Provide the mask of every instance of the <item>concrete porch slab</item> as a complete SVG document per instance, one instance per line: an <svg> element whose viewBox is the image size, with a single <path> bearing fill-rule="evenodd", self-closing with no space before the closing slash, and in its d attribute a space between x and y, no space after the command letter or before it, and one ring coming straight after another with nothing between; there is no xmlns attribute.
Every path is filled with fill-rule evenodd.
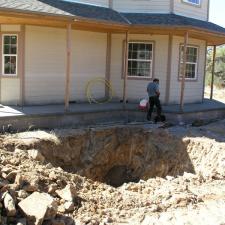
<svg viewBox="0 0 225 225"><path fill-rule="evenodd" d="M70 111L66 113L64 111L64 105L55 105L35 106L15 107L5 106L0 109L0 130L8 131L9 127L14 130L24 130L29 129L29 127L43 128L48 129L63 127L70 127L85 126L101 124L137 122L146 122L146 113L139 111L138 104L127 104L126 110L123 110L123 103L110 103L102 105L90 104L85 103L81 104L70 104ZM179 105L173 105L163 106L163 111L169 121L176 123L189 123L197 119L212 120L225 118L225 104L217 101L211 101L206 99L203 103L187 104L184 107L184 113L180 113L179 109Z"/></svg>

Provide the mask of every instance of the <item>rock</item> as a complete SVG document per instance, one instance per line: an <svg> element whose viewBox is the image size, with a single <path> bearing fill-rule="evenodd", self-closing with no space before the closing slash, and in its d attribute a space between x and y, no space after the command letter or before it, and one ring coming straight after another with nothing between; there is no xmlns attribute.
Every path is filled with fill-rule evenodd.
<svg viewBox="0 0 225 225"><path fill-rule="evenodd" d="M7 192L4 195L4 206L6 210L7 214L8 217L12 217L16 215L17 211L16 212L15 202L11 195Z"/></svg>
<svg viewBox="0 0 225 225"><path fill-rule="evenodd" d="M65 202L64 207L66 212L72 212L74 209L74 203L72 202Z"/></svg>
<svg viewBox="0 0 225 225"><path fill-rule="evenodd" d="M49 179L52 180L57 180L57 175L55 171L51 171L49 174Z"/></svg>
<svg viewBox="0 0 225 225"><path fill-rule="evenodd" d="M28 224L41 225L45 219L50 219L54 218L57 212L57 205L54 199L48 194L44 193L34 192L34 193L30 195L30 196L23 200L18 204L23 213L27 216Z"/></svg>
<svg viewBox="0 0 225 225"><path fill-rule="evenodd" d="M75 225L75 222L72 218L68 217L64 217L64 219L63 220L66 225Z"/></svg>
<svg viewBox="0 0 225 225"><path fill-rule="evenodd" d="M170 176L166 176L166 179L169 181L171 181L175 179L174 177Z"/></svg>
<svg viewBox="0 0 225 225"><path fill-rule="evenodd" d="M14 153L16 154L20 154L24 153L24 151L20 149L16 148L15 147Z"/></svg>
<svg viewBox="0 0 225 225"><path fill-rule="evenodd" d="M33 150L28 150L28 153L29 157L37 161L44 162L45 161L45 157L40 153L41 152L35 149L31 149Z"/></svg>
<svg viewBox="0 0 225 225"><path fill-rule="evenodd" d="M64 214L66 211L64 207L64 205L60 205L59 207L58 205L58 212Z"/></svg>
<svg viewBox="0 0 225 225"><path fill-rule="evenodd" d="M49 164L46 164L46 168L48 169L52 169L53 167L53 165L51 163L47 163Z"/></svg>
<svg viewBox="0 0 225 225"><path fill-rule="evenodd" d="M0 188L1 188L9 184L10 183L6 180L4 180L0 178Z"/></svg>
<svg viewBox="0 0 225 225"><path fill-rule="evenodd" d="M2 176L8 176L6 175L12 171L12 169L7 166L5 166L5 167L1 169Z"/></svg>
<svg viewBox="0 0 225 225"><path fill-rule="evenodd" d="M64 221L62 220L53 220L51 221L52 223L50 224L55 225L66 225Z"/></svg>
<svg viewBox="0 0 225 225"><path fill-rule="evenodd" d="M25 185L23 188L24 191L31 192L36 192L38 190L38 186L37 185L27 184L29 185Z"/></svg>
<svg viewBox="0 0 225 225"><path fill-rule="evenodd" d="M27 155L26 151L16 148L14 151L14 154L17 158L17 156L21 156L26 157Z"/></svg>
<svg viewBox="0 0 225 225"><path fill-rule="evenodd" d="M67 201L72 202L73 202L73 200L76 195L76 190L74 186L70 184L68 185L63 189L61 190L56 190L57 195L61 198Z"/></svg>
<svg viewBox="0 0 225 225"><path fill-rule="evenodd" d="M23 219L18 219L17 221L17 225L26 225L27 223L25 218L21 218Z"/></svg>
<svg viewBox="0 0 225 225"><path fill-rule="evenodd" d="M13 183L18 172L19 171L11 171L10 174L9 172L5 178L7 181L8 179L8 181Z"/></svg>
<svg viewBox="0 0 225 225"><path fill-rule="evenodd" d="M50 185L49 185L48 189L48 193L51 194L55 193L55 192L57 189L57 184L52 184Z"/></svg>
<svg viewBox="0 0 225 225"><path fill-rule="evenodd" d="M5 217L1 217L0 221L1 223L1 225L8 225L7 222L7 218Z"/></svg>
<svg viewBox="0 0 225 225"><path fill-rule="evenodd" d="M15 182L15 184L20 186L21 188L22 186L23 185L25 181L23 176L21 174L17 174L15 178L14 184Z"/></svg>
<svg viewBox="0 0 225 225"><path fill-rule="evenodd" d="M29 182L31 183L29 183L24 186L23 185L23 190L24 190L28 192L36 192L38 189L39 188L39 184L37 183L39 183L39 179L37 178L33 179Z"/></svg>
<svg viewBox="0 0 225 225"><path fill-rule="evenodd" d="M104 219L103 222L105 224L109 223L113 223L113 219L110 217L108 217Z"/></svg>
<svg viewBox="0 0 225 225"><path fill-rule="evenodd" d="M10 160L10 164L14 164L13 165L17 166L21 164L21 162L20 158L13 158L11 159Z"/></svg>
<svg viewBox="0 0 225 225"><path fill-rule="evenodd" d="M19 190L17 194L18 198L20 198L24 199L28 197L29 195L26 191L22 190Z"/></svg>

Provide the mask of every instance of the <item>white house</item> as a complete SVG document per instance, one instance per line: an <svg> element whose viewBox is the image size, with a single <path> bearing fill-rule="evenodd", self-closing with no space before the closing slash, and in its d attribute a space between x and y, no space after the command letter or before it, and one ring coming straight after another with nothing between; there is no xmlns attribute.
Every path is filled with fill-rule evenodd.
<svg viewBox="0 0 225 225"><path fill-rule="evenodd" d="M183 88L183 99L184 103L201 102L203 98L206 55L206 50L208 45L217 46L225 43L225 29L209 22L209 0L78 0L74 1L50 0L0 0L0 72L0 103L11 105L27 105L65 103L68 108L69 102L86 102L86 86L89 81L99 77L109 80L114 90L113 101L136 101L146 96L146 87L149 81L155 77L160 78L161 102L171 104L180 103ZM96 96L103 97L107 91L103 84L94 90ZM186 57L182 54L184 50L188 52ZM185 72L185 81L181 78ZM186 67L181 66L184 60Z"/></svg>

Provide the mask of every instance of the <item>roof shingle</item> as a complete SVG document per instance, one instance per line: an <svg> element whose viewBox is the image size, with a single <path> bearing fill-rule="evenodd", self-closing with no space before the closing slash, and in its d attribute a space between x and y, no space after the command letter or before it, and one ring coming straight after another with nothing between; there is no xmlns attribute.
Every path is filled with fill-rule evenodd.
<svg viewBox="0 0 225 225"><path fill-rule="evenodd" d="M136 25L145 25L149 26L153 25L162 26L193 26L193 27L206 29L212 31L220 32L225 33L225 28L222 27L218 25L214 24L210 22L199 20L191 18L173 14L157 14L137 13L122 13L130 22L131 24Z"/></svg>

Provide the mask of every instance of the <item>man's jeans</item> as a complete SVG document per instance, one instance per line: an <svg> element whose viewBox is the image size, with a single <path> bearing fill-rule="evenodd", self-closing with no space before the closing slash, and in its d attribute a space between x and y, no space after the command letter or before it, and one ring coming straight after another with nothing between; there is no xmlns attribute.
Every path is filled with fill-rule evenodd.
<svg viewBox="0 0 225 225"><path fill-rule="evenodd" d="M158 96L153 96L155 97L149 97L149 108L147 116L148 120L152 119L151 118L152 113L154 108L155 105L157 109L157 116L161 117L159 116L161 116L161 112L162 110L160 101Z"/></svg>

